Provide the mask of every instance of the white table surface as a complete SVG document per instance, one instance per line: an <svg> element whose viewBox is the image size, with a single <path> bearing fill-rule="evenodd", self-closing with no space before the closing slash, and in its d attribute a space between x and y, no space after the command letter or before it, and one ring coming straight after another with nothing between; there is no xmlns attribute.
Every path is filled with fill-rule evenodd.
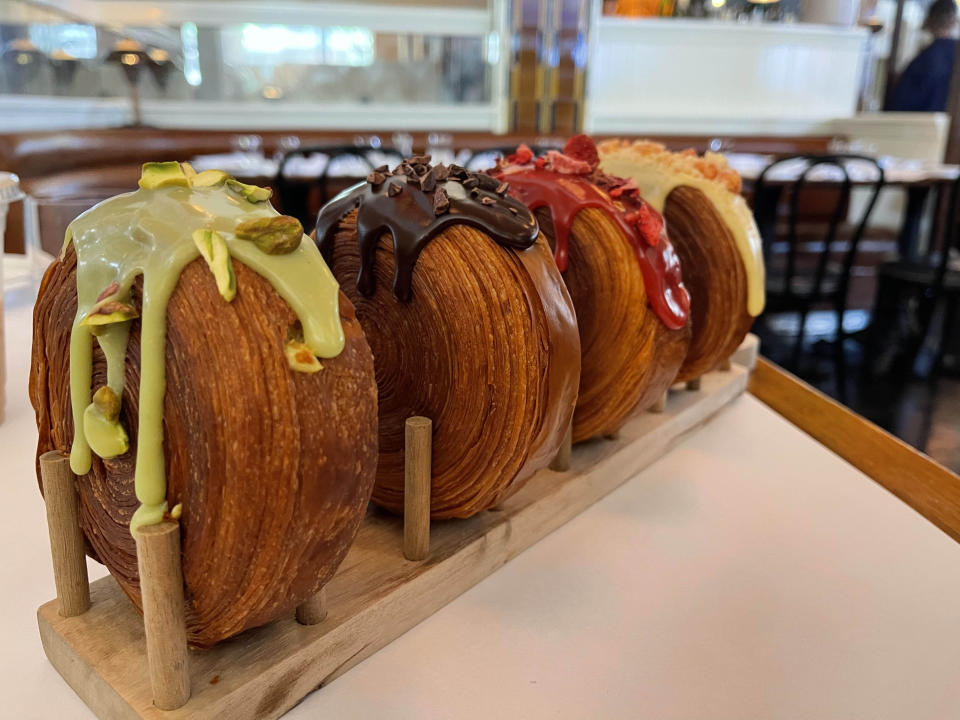
<svg viewBox="0 0 960 720"><path fill-rule="evenodd" d="M908 507L748 395L640 475L371 658L304 701L288 718L387 719L488 718L825 719L940 719L960 716L960 547ZM8 420L0 428L4 472L0 492L5 515L0 527L0 694L3 718L87 718L91 714L46 661L36 629L35 609L54 595L42 502L33 476L34 420L26 398L31 313L24 300L7 294ZM90 562L92 578L104 571Z"/></svg>
<svg viewBox="0 0 960 720"><path fill-rule="evenodd" d="M876 158L884 171L885 182L889 184L908 184L935 181L951 181L960 176L960 166L926 162L912 159L884 156ZM763 170L774 160L774 156L769 154L743 153L730 152L725 154L731 167L737 171L744 180L756 181ZM799 158L781 163L766 176L769 181L796 182L809 165L807 161ZM844 163L852 182L874 182L878 176L874 165L866 162L853 160ZM839 167L831 165L820 165L811 170L807 178L809 182L843 182L843 172Z"/></svg>

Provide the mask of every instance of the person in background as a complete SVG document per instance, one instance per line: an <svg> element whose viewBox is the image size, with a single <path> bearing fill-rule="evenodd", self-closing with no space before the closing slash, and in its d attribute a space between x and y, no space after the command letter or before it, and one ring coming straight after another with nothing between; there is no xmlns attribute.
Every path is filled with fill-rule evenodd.
<svg viewBox="0 0 960 720"><path fill-rule="evenodd" d="M958 35L958 10L955 0L935 0L929 8L923 28L933 36L933 41L913 59L899 78L885 109L891 111L932 112L942 112L946 109Z"/></svg>

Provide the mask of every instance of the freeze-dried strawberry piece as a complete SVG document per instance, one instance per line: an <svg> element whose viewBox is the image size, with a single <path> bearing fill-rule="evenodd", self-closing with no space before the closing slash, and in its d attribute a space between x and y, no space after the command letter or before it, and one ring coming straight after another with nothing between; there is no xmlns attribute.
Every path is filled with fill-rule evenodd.
<svg viewBox="0 0 960 720"><path fill-rule="evenodd" d="M609 194L611 198L618 198L622 195L625 194L629 195L639 191L639 189L635 180L631 178L631 179L609 190Z"/></svg>
<svg viewBox="0 0 960 720"><path fill-rule="evenodd" d="M664 226L663 220L661 215L646 203L642 203L637 210L636 226L641 236L651 246L656 246L659 242Z"/></svg>
<svg viewBox="0 0 960 720"><path fill-rule="evenodd" d="M533 159L534 155L533 151L525 144L521 144L517 147L516 151L507 158L507 162L513 164L520 164L520 165L528 163Z"/></svg>
<svg viewBox="0 0 960 720"><path fill-rule="evenodd" d="M586 175L591 173L592 169L589 164L584 161L573 158L554 150L550 150L547 154L547 161L550 170L561 174L578 175Z"/></svg>
<svg viewBox="0 0 960 720"><path fill-rule="evenodd" d="M568 139L563 148L563 154L574 159L587 163L591 170L596 168L599 163L599 155L595 144L589 136L584 134L579 134Z"/></svg>
<svg viewBox="0 0 960 720"><path fill-rule="evenodd" d="M536 158L534 164L537 169L542 169L546 166L547 162L547 157L541 156Z"/></svg>

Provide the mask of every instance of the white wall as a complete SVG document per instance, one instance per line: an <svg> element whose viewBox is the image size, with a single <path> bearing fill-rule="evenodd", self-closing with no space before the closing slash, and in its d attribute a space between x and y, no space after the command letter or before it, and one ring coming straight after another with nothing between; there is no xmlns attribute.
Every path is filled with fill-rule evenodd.
<svg viewBox="0 0 960 720"><path fill-rule="evenodd" d="M805 24L743 24L693 20L602 17L595 20L588 71L585 125L587 132L726 133L732 132L766 134L809 132L817 123L855 114L866 47L867 31Z"/></svg>

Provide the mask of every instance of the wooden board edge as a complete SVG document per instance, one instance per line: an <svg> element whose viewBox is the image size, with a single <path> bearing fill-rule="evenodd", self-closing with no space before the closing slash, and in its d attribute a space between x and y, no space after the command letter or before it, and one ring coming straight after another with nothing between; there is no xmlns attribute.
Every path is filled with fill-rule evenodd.
<svg viewBox="0 0 960 720"><path fill-rule="evenodd" d="M767 360L760 357L749 383L749 392L786 419L884 487L954 539L960 542L960 477L931 458Z"/></svg>
<svg viewBox="0 0 960 720"><path fill-rule="evenodd" d="M51 665L97 717L121 720L136 720L140 717L110 684L83 658L82 651L56 630L53 621L59 618L59 602L54 599L37 608L37 619L39 632L43 649ZM112 581L112 578L103 578L95 582Z"/></svg>

